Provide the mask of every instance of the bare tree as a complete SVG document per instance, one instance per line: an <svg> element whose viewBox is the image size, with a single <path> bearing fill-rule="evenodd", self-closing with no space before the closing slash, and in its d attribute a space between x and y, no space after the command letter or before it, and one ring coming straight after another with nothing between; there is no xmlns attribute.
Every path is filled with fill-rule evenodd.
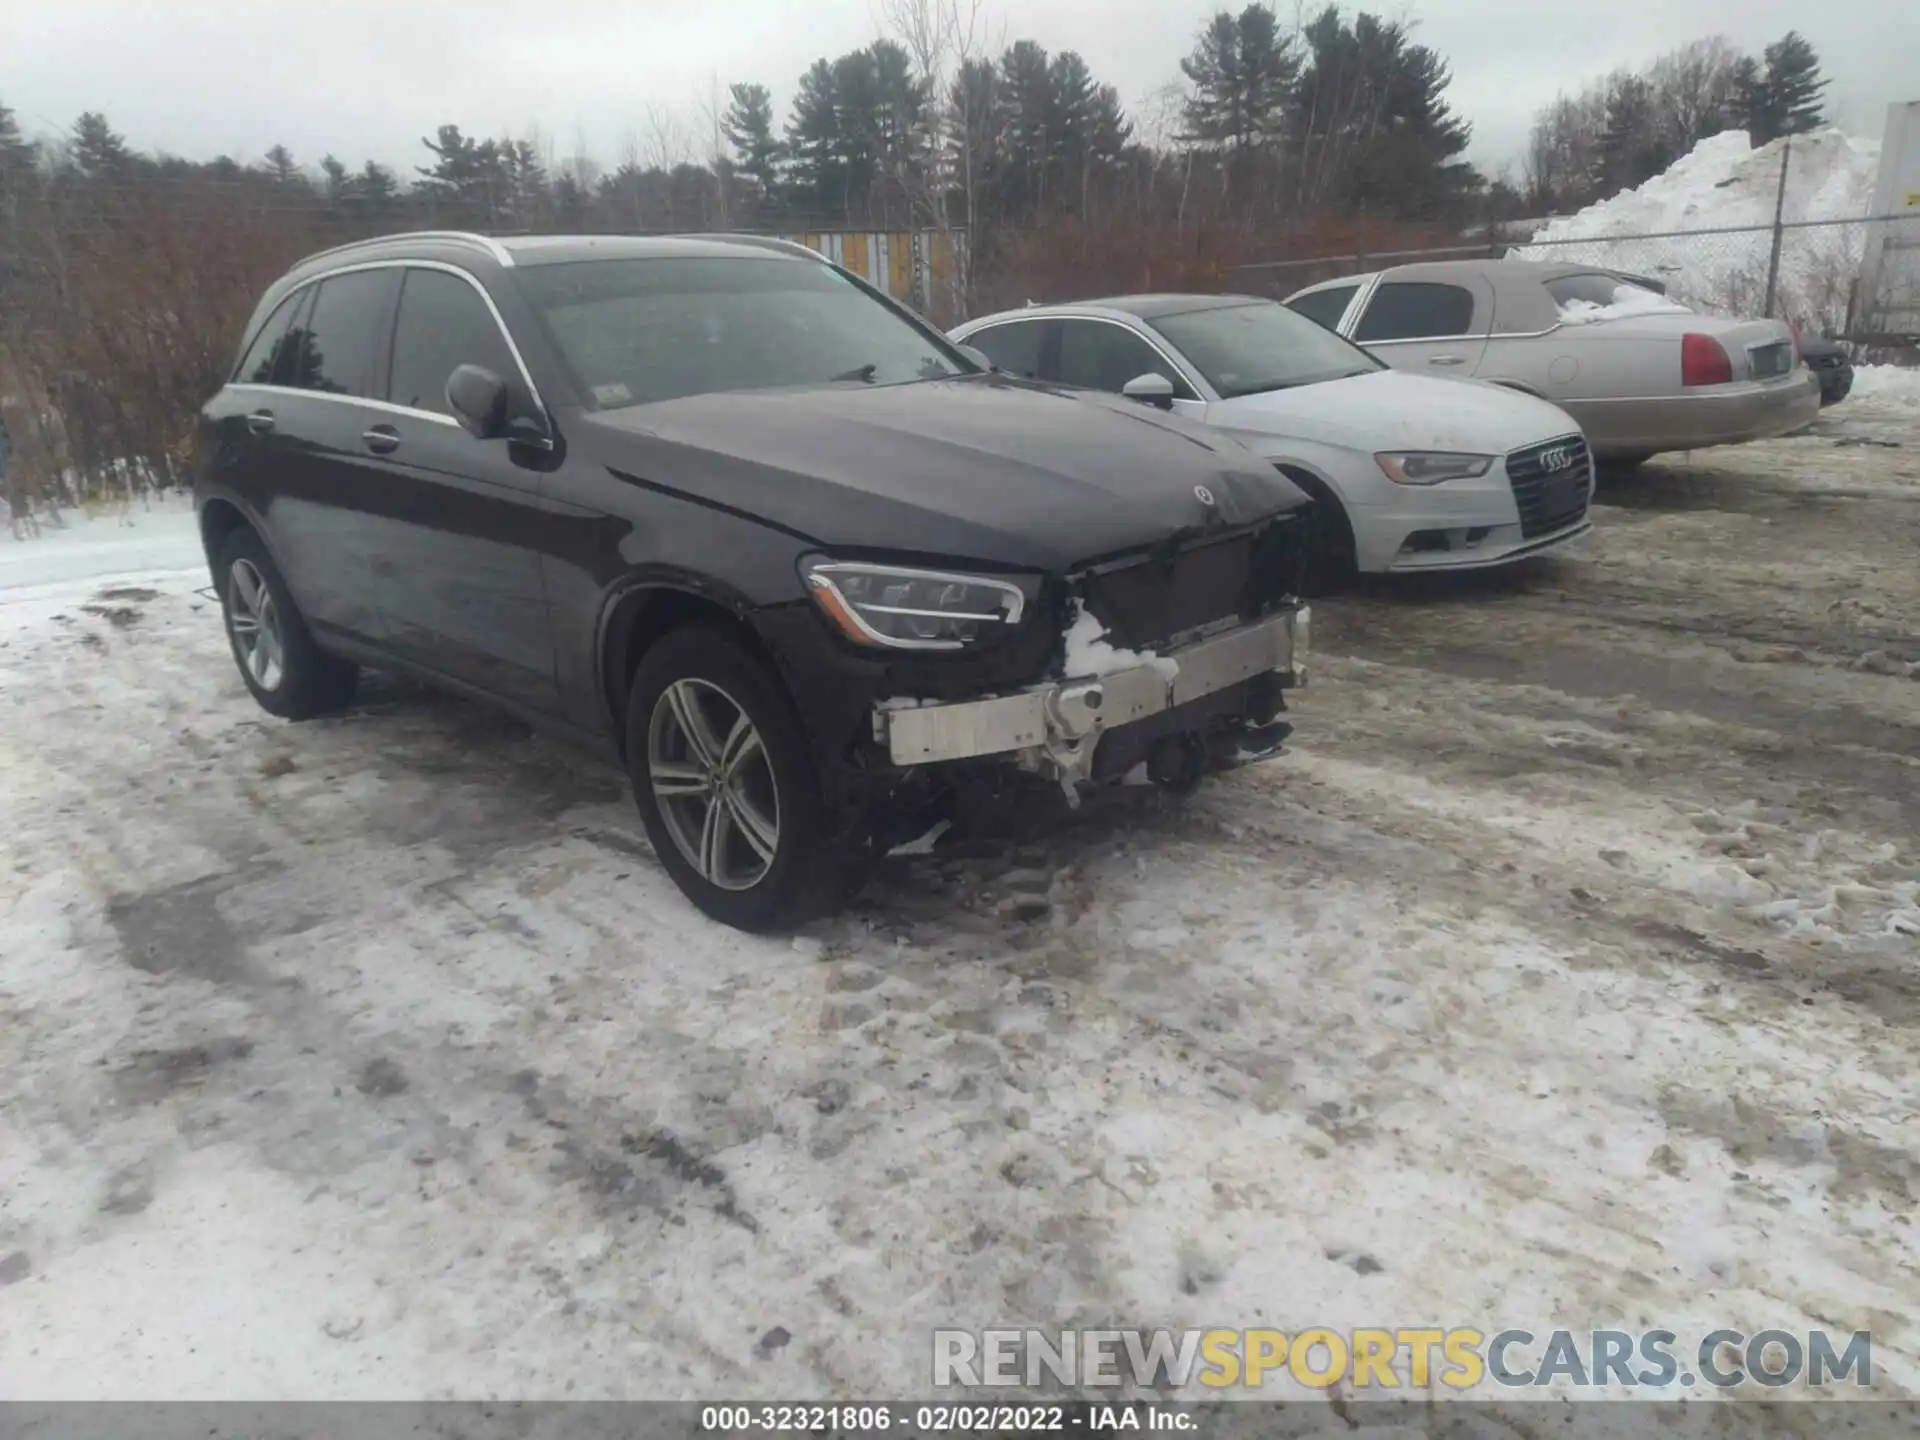
<svg viewBox="0 0 1920 1440"><path fill-rule="evenodd" d="M726 137L724 123L727 107L727 91L717 72L710 72L706 86L695 99L695 112L706 166L714 175L717 213L714 220L722 231L731 229L731 193L733 186L733 160Z"/></svg>
<svg viewBox="0 0 1920 1440"><path fill-rule="evenodd" d="M949 297L953 318L962 320L970 313L974 247L980 212L980 117L970 114L970 90L952 84L956 76L985 58L989 42L983 0L880 0L879 11L884 34L905 49L930 99L926 152L916 165L902 160L895 178L909 197L915 213L933 227L950 258ZM964 203L969 226L956 224L951 199L957 189Z"/></svg>

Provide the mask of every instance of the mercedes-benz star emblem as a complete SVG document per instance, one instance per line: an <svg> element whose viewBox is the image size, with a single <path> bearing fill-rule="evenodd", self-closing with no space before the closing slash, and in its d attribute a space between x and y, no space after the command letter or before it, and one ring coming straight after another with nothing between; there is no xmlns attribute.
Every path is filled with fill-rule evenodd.
<svg viewBox="0 0 1920 1440"><path fill-rule="evenodd" d="M1195 485L1194 494L1201 504L1212 508L1216 503L1215 498L1210 489L1202 485Z"/></svg>

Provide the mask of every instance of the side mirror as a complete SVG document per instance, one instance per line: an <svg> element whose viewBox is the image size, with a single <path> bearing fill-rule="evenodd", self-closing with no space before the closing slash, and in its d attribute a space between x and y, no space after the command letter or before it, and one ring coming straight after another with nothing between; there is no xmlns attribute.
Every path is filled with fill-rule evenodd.
<svg viewBox="0 0 1920 1440"><path fill-rule="evenodd" d="M455 418L464 429L480 440L495 438L506 432L509 392L505 381L494 372L475 365L462 364L451 373L446 386L446 398Z"/></svg>
<svg viewBox="0 0 1920 1440"><path fill-rule="evenodd" d="M995 372L997 368L992 361L983 351L969 344L962 344L956 346L961 354L987 372Z"/></svg>
<svg viewBox="0 0 1920 1440"><path fill-rule="evenodd" d="M1123 386L1121 393L1126 398L1164 410L1171 410L1174 398L1174 385L1166 377L1156 373L1146 373L1132 379Z"/></svg>

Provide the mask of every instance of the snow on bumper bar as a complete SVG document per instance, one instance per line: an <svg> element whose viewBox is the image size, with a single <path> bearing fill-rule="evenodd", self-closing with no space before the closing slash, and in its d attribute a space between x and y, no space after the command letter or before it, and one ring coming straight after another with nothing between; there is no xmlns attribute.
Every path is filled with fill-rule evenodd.
<svg viewBox="0 0 1920 1440"><path fill-rule="evenodd" d="M1079 743L1104 731L1186 704L1266 672L1281 672L1293 686L1305 684L1304 660L1308 648L1310 609L1302 606L1188 645L1148 662L1093 677L1067 679L992 698L905 708L875 707L874 738L886 747L894 764L906 766L1033 750L1081 749Z"/></svg>

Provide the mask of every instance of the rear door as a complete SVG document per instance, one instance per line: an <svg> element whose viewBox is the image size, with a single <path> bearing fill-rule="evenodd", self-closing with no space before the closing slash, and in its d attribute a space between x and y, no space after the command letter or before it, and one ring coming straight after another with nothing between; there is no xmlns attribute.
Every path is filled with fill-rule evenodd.
<svg viewBox="0 0 1920 1440"><path fill-rule="evenodd" d="M382 521L368 560L381 588L395 652L414 663L528 708L550 712L560 706L540 558L540 537L549 531L540 503L543 453L505 439L477 440L454 421L446 399L447 380L462 363L480 366L507 380L516 408L532 412L535 400L496 312L477 280L458 270L420 265L406 268L395 314L383 409L361 442L370 468L378 471L377 509Z"/></svg>
<svg viewBox="0 0 1920 1440"><path fill-rule="evenodd" d="M272 394L271 492L264 514L289 583L309 622L377 643L383 635L380 595L367 562L378 525L367 504L375 476L361 436L378 417L378 355L388 327L399 276L392 268L370 267L334 273L314 283L311 303L297 316L287 335L289 386Z"/></svg>
<svg viewBox="0 0 1920 1440"><path fill-rule="evenodd" d="M1480 276L1463 275L1447 279L1391 279L1380 282L1365 300L1350 337L1391 367L1442 376L1469 377L1476 373L1483 358L1492 321L1493 300L1491 288Z"/></svg>
<svg viewBox="0 0 1920 1440"><path fill-rule="evenodd" d="M1043 372L1045 355L1051 331L1059 323L1049 319L1025 319L1009 321L986 327L971 334L964 343L972 346L984 353L999 371L1024 379L1039 379Z"/></svg>

